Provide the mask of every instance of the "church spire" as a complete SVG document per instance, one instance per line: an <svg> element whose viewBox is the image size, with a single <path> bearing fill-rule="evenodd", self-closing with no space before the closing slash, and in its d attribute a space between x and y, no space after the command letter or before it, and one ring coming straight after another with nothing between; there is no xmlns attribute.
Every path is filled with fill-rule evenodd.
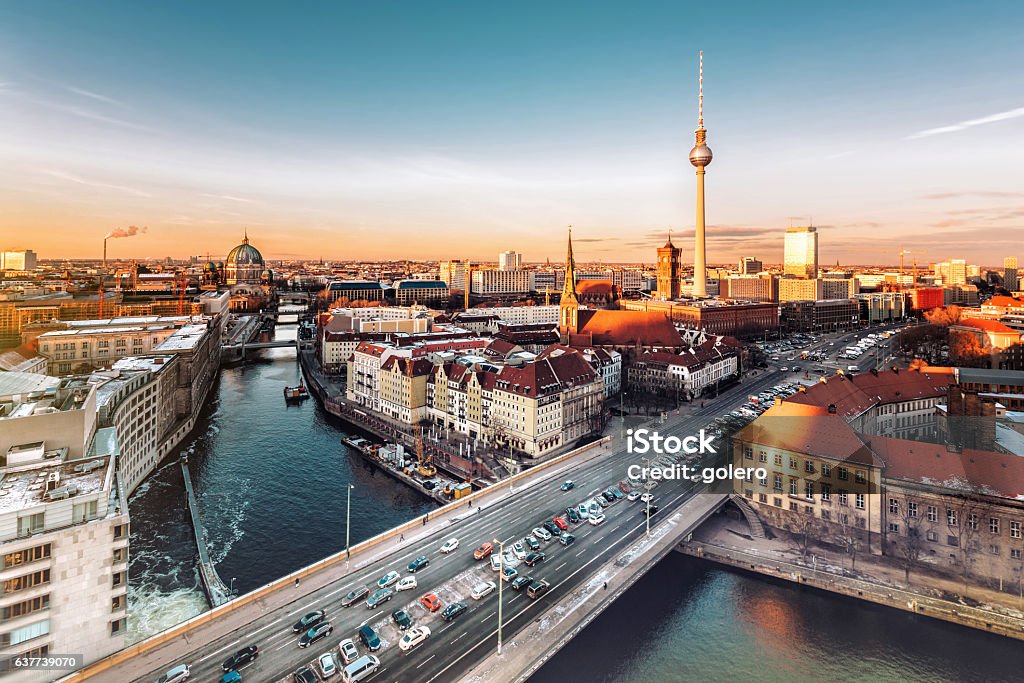
<svg viewBox="0 0 1024 683"><path fill-rule="evenodd" d="M568 243L567 256L565 270L565 278L562 296L563 304L569 297L573 302L577 301L575 265L571 237L572 226L568 225Z"/></svg>
<svg viewBox="0 0 1024 683"><path fill-rule="evenodd" d="M579 303L576 288L575 264L571 239L571 225L569 225L569 233L564 286L560 302L559 317L559 330L561 339L566 343L569 339L569 335L574 334L578 331L578 315Z"/></svg>
<svg viewBox="0 0 1024 683"><path fill-rule="evenodd" d="M247 234L247 227L243 227L243 244L249 244L249 242Z"/></svg>

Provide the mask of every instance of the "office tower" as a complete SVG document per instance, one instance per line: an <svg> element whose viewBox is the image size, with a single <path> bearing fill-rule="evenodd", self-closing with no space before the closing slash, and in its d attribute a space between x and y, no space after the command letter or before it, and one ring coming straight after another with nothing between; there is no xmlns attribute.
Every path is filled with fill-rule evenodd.
<svg viewBox="0 0 1024 683"><path fill-rule="evenodd" d="M21 271L27 271L34 270L37 266L37 256L35 252L31 250L12 250L0 252L0 270Z"/></svg>
<svg viewBox="0 0 1024 683"><path fill-rule="evenodd" d="M741 257L739 264L739 275L755 275L759 273L763 270L763 263L755 257L749 256Z"/></svg>
<svg viewBox="0 0 1024 683"><path fill-rule="evenodd" d="M784 275L802 278L817 278L818 268L818 235L815 227L810 226L806 227L792 227L788 228L785 235L784 250Z"/></svg>
<svg viewBox="0 0 1024 683"><path fill-rule="evenodd" d="M522 254L514 251L506 251L499 254L498 259L498 264L499 270L516 270L522 268L523 262Z"/></svg>
<svg viewBox="0 0 1024 683"><path fill-rule="evenodd" d="M1011 292L1017 291L1019 286L1018 280L1017 261L1017 257L1005 257L1003 263L1004 268L1003 281L1004 288Z"/></svg>
<svg viewBox="0 0 1024 683"><path fill-rule="evenodd" d="M705 215L704 202L704 183L705 169L712 161L712 152L706 144L706 130L703 123L703 63L701 50L699 60L699 89L698 126L695 132L695 145L689 153L689 161L696 168L697 184L695 235L694 279L692 294L697 297L707 296L706 281Z"/></svg>

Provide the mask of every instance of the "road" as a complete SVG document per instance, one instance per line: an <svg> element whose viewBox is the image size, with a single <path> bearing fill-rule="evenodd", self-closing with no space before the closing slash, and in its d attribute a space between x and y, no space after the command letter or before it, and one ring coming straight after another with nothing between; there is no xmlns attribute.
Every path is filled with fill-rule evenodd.
<svg viewBox="0 0 1024 683"><path fill-rule="evenodd" d="M336 655L339 640L353 637L362 655L366 651L357 638L357 629L368 622L379 632L385 646L377 653L382 665L372 681L454 681L496 647L498 592L474 602L469 595L474 585L484 580L499 581L486 561L473 561L472 551L480 543L494 539L510 543L522 538L544 521L625 478L627 465L638 463L638 456L628 456L619 442L612 447L575 465L568 471L488 505L451 528L441 528L425 537L401 546L370 565L279 608L261 614L254 610L252 619L228 635L203 643L201 631L185 643L175 642L177 659L141 675L124 675L128 669L115 669L98 679L154 681L175 662L192 665L192 680L217 681L222 663L234 651L251 644L259 645L261 656L241 671L244 680L288 680L288 675L330 649ZM608 507L604 525L574 524L575 543L565 548L554 540L543 544L547 559L535 568L520 567L524 573L552 584L549 594L535 601L503 584L503 637L528 627L546 609L601 568L604 562L643 534L646 520L640 503L623 499ZM782 380L778 371L763 371L686 414L668 416L664 423L651 425L665 434L692 434L713 418L743 403L748 393L755 393ZM418 588L400 593L377 610L367 610L364 601L346 609L341 606L342 597L355 587L371 585L390 569L407 576L406 565L421 554L430 558L430 565L416 573ZM314 609L325 609L335 629L331 635L307 649L301 649L290 627L300 616ZM425 643L406 654L396 646L402 633L390 622L391 610L406 608L417 625L427 625L433 633ZM663 481L653 493L660 510L654 521L665 518L693 494L691 482ZM436 592L444 605L461 600L470 608L449 624L420 605L417 599L426 592ZM448 538L459 538L460 548L449 556L439 553L439 547ZM558 486L567 477L577 483L574 491L562 492Z"/></svg>

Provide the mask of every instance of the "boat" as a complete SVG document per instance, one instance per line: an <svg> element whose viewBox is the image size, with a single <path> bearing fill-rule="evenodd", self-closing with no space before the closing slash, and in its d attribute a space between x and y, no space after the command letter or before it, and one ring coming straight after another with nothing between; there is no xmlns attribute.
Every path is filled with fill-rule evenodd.
<svg viewBox="0 0 1024 683"><path fill-rule="evenodd" d="M290 387L286 386L283 391L285 400L288 401L301 401L309 398L309 394L305 386L301 383L296 387Z"/></svg>
<svg viewBox="0 0 1024 683"><path fill-rule="evenodd" d="M369 446L369 442L365 439L361 437L343 437L342 442L349 446L362 452L365 452L367 446Z"/></svg>

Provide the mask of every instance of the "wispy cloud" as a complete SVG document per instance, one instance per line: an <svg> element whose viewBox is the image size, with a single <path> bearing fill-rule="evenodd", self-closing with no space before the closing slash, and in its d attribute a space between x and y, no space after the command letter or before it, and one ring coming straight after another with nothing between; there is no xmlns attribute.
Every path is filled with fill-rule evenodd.
<svg viewBox="0 0 1024 683"><path fill-rule="evenodd" d="M955 124L928 129L911 134L906 139L913 140L949 133L958 132L972 127L994 123L1012 119L1024 116L1024 106L1014 109L975 119L966 120Z"/></svg>
<svg viewBox="0 0 1024 683"><path fill-rule="evenodd" d="M1003 198L1011 199L1024 197L1024 192L1018 191L952 191L948 192L942 192L923 195L923 199L934 200L940 200L967 197L978 197L998 199Z"/></svg>
<svg viewBox="0 0 1024 683"><path fill-rule="evenodd" d="M90 180L61 170L56 170L44 169L42 172L47 175L62 180L90 187L114 190L135 196L140 197L148 198L154 195L132 187Z"/></svg>
<svg viewBox="0 0 1024 683"><path fill-rule="evenodd" d="M98 113L75 105L55 104L50 104L55 109L85 119L93 121L144 132L155 133L160 132L155 129L127 120Z"/></svg>
<svg viewBox="0 0 1024 683"><path fill-rule="evenodd" d="M223 194L216 194L200 193L200 196L214 199L218 199L241 203L259 203L255 200L236 196Z"/></svg>
<svg viewBox="0 0 1024 683"><path fill-rule="evenodd" d="M61 85L64 89L72 93L98 101L119 106L124 106L123 103L113 98L85 89L67 85Z"/></svg>

